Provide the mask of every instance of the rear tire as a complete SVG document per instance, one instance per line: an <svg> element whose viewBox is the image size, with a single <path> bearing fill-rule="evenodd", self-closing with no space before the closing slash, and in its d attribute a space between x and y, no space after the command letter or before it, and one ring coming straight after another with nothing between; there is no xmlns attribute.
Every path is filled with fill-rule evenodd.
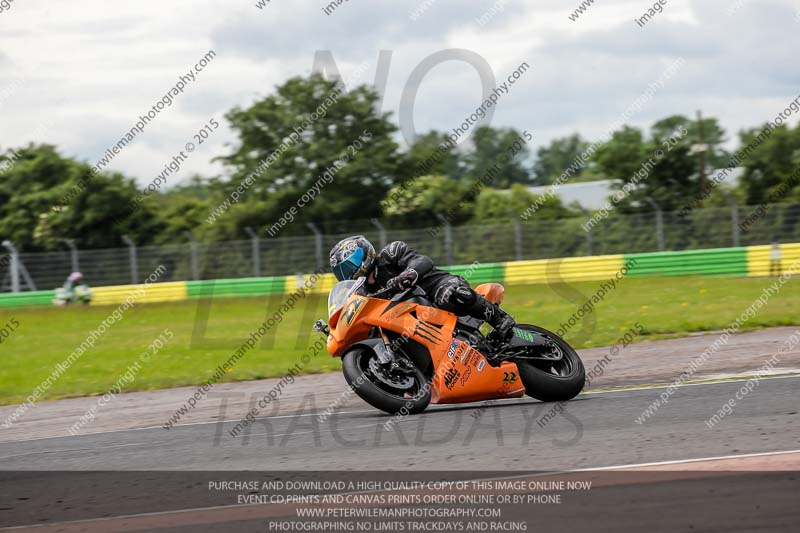
<svg viewBox="0 0 800 533"><path fill-rule="evenodd" d="M343 358L343 372L345 379L359 397L372 406L390 414L416 414L422 412L430 404L431 394L429 381L422 372L414 365L413 385L412 389L394 389L378 379L370 368L369 361L377 356L374 351L365 346L355 346L346 352Z"/></svg>
<svg viewBox="0 0 800 533"><path fill-rule="evenodd" d="M571 400L582 391L585 384L585 369L577 353L569 344L556 334L538 326L528 325L518 325L519 328L530 331L534 334L548 338L563 354L562 360L557 362L520 360L515 360L519 370L521 379L526 389L526 394L543 402L554 402Z"/></svg>

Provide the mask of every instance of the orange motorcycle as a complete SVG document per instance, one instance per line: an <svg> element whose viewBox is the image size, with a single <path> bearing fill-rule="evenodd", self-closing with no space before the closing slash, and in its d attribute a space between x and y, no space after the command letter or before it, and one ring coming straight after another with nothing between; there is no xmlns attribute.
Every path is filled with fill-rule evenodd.
<svg viewBox="0 0 800 533"><path fill-rule="evenodd" d="M494 399L521 397L525 394L545 402L570 400L582 391L585 380L584 366L574 349L555 333L533 325L517 325L511 339L498 344L482 334L480 329L483 322L476 318L462 317L434 307L422 289L417 287L399 292L388 298L388 289L367 295L364 288L365 278L338 282L331 290L328 300L329 322L317 321L313 329L327 335L327 350L334 357L342 357L344 377L359 397L371 405L388 413L412 414L421 412L430 404L463 403ZM474 289L488 300L499 305L504 295L503 285L487 282Z"/></svg>

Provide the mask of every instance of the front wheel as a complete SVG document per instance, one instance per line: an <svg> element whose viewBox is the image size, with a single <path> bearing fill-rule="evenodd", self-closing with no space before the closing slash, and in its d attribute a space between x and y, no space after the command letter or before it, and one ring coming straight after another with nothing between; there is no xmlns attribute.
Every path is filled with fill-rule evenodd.
<svg viewBox="0 0 800 533"><path fill-rule="evenodd" d="M562 338L546 329L531 325L518 325L517 327L530 332L537 336L544 338L552 355L561 358L553 361L537 360L514 360L518 367L521 379L529 396L544 402L568 401L578 395L583 389L585 382L585 370L583 364L576 351Z"/></svg>
<svg viewBox="0 0 800 533"><path fill-rule="evenodd" d="M374 407L390 414L416 414L423 411L431 401L430 382L421 371L407 359L399 360L400 365L394 368L386 368L380 364L374 351L367 346L354 346L343 355L343 372L347 382L359 397Z"/></svg>

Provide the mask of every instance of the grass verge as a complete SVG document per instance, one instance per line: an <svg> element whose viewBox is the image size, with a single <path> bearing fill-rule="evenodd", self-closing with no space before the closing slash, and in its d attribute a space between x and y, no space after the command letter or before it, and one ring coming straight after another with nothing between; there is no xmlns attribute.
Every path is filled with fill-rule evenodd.
<svg viewBox="0 0 800 533"><path fill-rule="evenodd" d="M283 303L283 295L260 298L230 298L136 305L111 327L48 390L43 399L104 394L153 340L168 327L175 336L150 362L143 364L124 391L147 390L198 384L208 379L264 319ZM729 326L776 280L763 278L719 278L687 277L669 278L624 279L592 307L564 336L579 348L611 345L638 321L645 333L637 341L679 337L702 331L719 330ZM19 325L0 344L3 364L0 368L0 405L22 402L116 307L99 307L37 308L0 311L0 326L13 319ZM325 295L313 295L295 309L225 376L225 382L281 376L294 365L318 335L310 330L315 319L325 316ZM519 322L533 323L555 331L599 291L600 281L557 285L520 285L508 287L504 306ZM800 279L792 279L753 317L744 324L742 330L799 324ZM309 373L339 370L339 361L324 354L312 359L304 368Z"/></svg>

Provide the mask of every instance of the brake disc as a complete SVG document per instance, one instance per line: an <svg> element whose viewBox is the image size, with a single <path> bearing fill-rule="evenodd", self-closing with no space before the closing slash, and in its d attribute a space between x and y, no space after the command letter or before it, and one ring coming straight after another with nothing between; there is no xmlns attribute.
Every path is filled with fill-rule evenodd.
<svg viewBox="0 0 800 533"><path fill-rule="evenodd" d="M391 387L398 389L411 389L414 385L414 376L408 373L409 369L401 368L396 362L391 365L381 365L375 358L371 358L369 362L369 368L373 376L383 383Z"/></svg>

